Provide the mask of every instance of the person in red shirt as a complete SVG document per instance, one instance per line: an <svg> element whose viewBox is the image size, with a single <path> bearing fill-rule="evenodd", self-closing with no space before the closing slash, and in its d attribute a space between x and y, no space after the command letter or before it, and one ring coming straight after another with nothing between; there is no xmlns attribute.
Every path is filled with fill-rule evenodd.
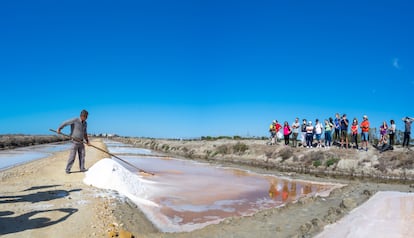
<svg viewBox="0 0 414 238"><path fill-rule="evenodd" d="M355 119L354 117L353 122L351 126L351 130L353 142L355 143L356 149L358 149L358 122L356 118Z"/></svg>
<svg viewBox="0 0 414 238"><path fill-rule="evenodd" d="M280 130L282 127L280 123L276 120L275 128L276 132L276 142L279 142L278 139L281 139L283 136L281 132L280 131Z"/></svg>
<svg viewBox="0 0 414 238"><path fill-rule="evenodd" d="M368 147L369 133L370 124L366 115L364 115L363 118L363 120L360 125L361 129L361 138L362 144L360 149L362 150L365 143L365 150L368 151Z"/></svg>

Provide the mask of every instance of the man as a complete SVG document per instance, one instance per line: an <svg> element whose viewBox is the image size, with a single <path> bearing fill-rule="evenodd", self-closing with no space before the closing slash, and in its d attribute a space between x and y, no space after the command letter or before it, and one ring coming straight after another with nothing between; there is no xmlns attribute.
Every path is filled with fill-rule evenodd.
<svg viewBox="0 0 414 238"><path fill-rule="evenodd" d="M414 118L411 118L407 116L407 117L401 119L404 121L405 125L404 137L403 142L403 149L406 144L408 150L410 150L409 145L410 141L411 125L411 124L414 120Z"/></svg>
<svg viewBox="0 0 414 238"><path fill-rule="evenodd" d="M369 133L370 124L366 115L364 115L363 118L363 120L360 125L361 129L361 138L362 142L361 149L362 151L365 143L365 151L368 151L368 147Z"/></svg>
<svg viewBox="0 0 414 238"><path fill-rule="evenodd" d="M346 149L348 149L348 129L349 121L346 116L346 114L343 114L342 118L340 122L341 134L341 148L345 148L344 143L345 141Z"/></svg>
<svg viewBox="0 0 414 238"><path fill-rule="evenodd" d="M299 123L299 118L296 118L294 123L292 123L292 125L293 131L292 129L293 135L292 139L293 141L293 147L297 147L297 137L299 133L300 124Z"/></svg>
<svg viewBox="0 0 414 238"><path fill-rule="evenodd" d="M84 140L89 146L89 142L87 132L87 123L86 121L88 116L88 112L86 110L82 110L79 118L70 119L62 123L57 130L57 133L61 134L61 130L65 127L69 125L71 126L71 131L70 135L72 138L72 145L69 157L65 171L69 174L75 160L76 153L78 153L80 171L82 172L86 171L85 166L85 148L83 142Z"/></svg>

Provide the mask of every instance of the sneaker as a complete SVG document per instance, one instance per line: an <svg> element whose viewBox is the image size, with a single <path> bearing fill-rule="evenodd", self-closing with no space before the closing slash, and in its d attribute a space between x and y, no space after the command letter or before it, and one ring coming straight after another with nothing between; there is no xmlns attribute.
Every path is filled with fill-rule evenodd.
<svg viewBox="0 0 414 238"><path fill-rule="evenodd" d="M65 171L66 174L70 174L70 171Z"/></svg>
<svg viewBox="0 0 414 238"><path fill-rule="evenodd" d="M86 172L88 170L86 169L80 169L80 172Z"/></svg>
<svg viewBox="0 0 414 238"><path fill-rule="evenodd" d="M367 153L368 149L368 148L366 148L365 150Z"/></svg>

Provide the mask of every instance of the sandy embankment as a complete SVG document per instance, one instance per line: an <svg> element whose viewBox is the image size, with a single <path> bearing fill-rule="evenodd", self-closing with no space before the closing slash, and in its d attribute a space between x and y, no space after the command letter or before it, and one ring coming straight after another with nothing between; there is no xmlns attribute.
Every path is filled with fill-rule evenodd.
<svg viewBox="0 0 414 238"><path fill-rule="evenodd" d="M5 237L101 237L107 237L107 231L115 220L112 215L115 203L107 196L99 196L103 191L83 184L84 173L79 172L78 159L74 164L71 175L64 172L69 152L57 152L52 156L0 172L0 236ZM91 147L86 147L86 167L90 167L100 159L109 156ZM92 144L105 149L104 144L97 140L93 140Z"/></svg>

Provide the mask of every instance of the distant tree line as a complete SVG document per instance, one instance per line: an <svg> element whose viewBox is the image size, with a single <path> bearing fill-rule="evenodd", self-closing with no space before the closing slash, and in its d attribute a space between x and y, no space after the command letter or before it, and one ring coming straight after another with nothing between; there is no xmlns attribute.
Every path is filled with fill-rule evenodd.
<svg viewBox="0 0 414 238"><path fill-rule="evenodd" d="M30 146L34 145L50 143L64 141L68 140L69 139L61 136L53 135L34 135L12 134L6 134L4 135L0 135L0 150L17 148L20 147Z"/></svg>

